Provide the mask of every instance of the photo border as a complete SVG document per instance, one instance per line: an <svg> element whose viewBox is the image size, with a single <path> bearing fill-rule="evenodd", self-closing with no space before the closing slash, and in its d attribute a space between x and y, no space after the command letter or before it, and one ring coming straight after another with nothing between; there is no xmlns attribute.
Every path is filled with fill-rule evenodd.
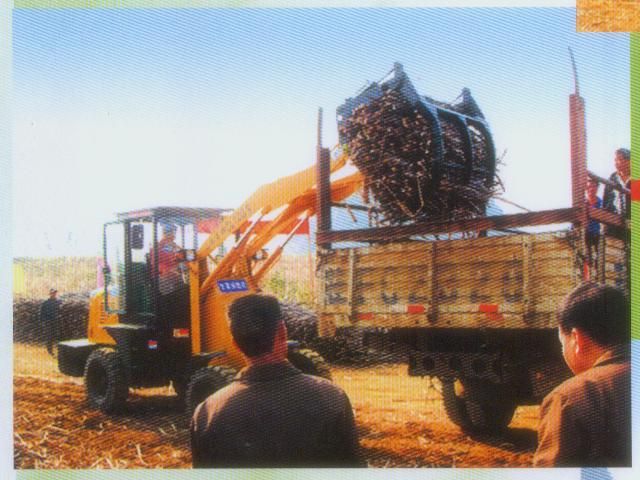
<svg viewBox="0 0 640 480"><path fill-rule="evenodd" d="M330 6L341 7L365 6L386 7L422 7L451 6L451 2L419 0L389 0L358 2L354 0L326 1L265 0L261 1L205 0L182 1L178 0L48 0L13 0L14 9L30 8L47 9L70 8L267 8ZM382 474L391 478L478 478L482 479L529 478L569 478L568 474L581 469L546 470L534 469L471 468L467 469L422 469L418 470L396 469L376 469L342 472L338 470L288 469L260 470L216 470L215 477L245 479L298 478L303 476L310 480L342 475L352 478L368 478ZM4 389L0 400L4 406L0 420L9 424L2 437L6 459L18 480L107 479L201 480L213 478L210 470L116 470L112 471L82 470L13 470L12 368L4 368L0 380L10 387ZM0 193L1 197L0 218L4 225L11 225L11 118L10 109L11 87L11 36L11 2L3 2L0 19L0 54L2 59L0 67L0 153ZM636 152L640 151L640 33L630 33L631 150ZM632 290L631 301L632 360L633 383L632 411L640 412L638 398L640 359L640 295L634 295ZM522 0L470 0L457 2L455 7L479 6L484 7L558 7L575 6L574 2L555 0L526 1ZM12 255L3 255L0 264L1 279L0 308L4 318L10 318L12 305L11 270ZM640 284L640 230L632 230L631 273L631 285ZM640 202L634 200L631 207L632 225L638 225L640 220ZM621 470L638 472L639 450L638 439L634 439L633 450L634 468ZM632 160L632 179L640 178L640 158L637 154ZM11 237L3 234L0 238L0 250L11 253ZM11 322L2 322L1 333L8 343L12 337ZM4 365L12 365L12 348L3 349ZM633 415L634 432L638 431L639 415Z"/></svg>

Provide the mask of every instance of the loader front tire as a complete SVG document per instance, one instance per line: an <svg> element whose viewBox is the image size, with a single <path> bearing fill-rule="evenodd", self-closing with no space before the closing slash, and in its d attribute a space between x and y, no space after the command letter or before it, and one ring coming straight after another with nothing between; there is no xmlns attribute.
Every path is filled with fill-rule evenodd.
<svg viewBox="0 0 640 480"><path fill-rule="evenodd" d="M288 361L304 373L324 378L328 380L332 380L331 372L329 367L323 357L314 351L309 349L301 349L293 348L288 351Z"/></svg>
<svg viewBox="0 0 640 480"><path fill-rule="evenodd" d="M121 362L117 353L113 348L99 348L91 353L87 359L85 366L84 373L85 386L88 402L93 408L97 408L106 413L111 413L123 407L126 401L128 394L128 387Z"/></svg>
<svg viewBox="0 0 640 480"><path fill-rule="evenodd" d="M171 380L172 386L176 395L178 402L183 405L185 401L186 392L187 388L187 383L184 379L179 377L176 377Z"/></svg>
<svg viewBox="0 0 640 480"><path fill-rule="evenodd" d="M197 406L211 395L231 382L234 378L236 374L236 370L232 368L223 366L207 366L197 370L191 377L186 389L186 398L185 396L186 411L189 416L193 414Z"/></svg>

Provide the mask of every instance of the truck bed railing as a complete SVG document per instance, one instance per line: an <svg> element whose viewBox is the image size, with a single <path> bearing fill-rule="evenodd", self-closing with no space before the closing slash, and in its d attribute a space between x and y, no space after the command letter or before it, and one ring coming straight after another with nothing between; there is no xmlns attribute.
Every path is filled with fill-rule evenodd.
<svg viewBox="0 0 640 480"><path fill-rule="evenodd" d="M480 232L490 230L498 230L576 222L583 213L582 208L574 208L569 208L512 214L451 221L440 221L398 226L379 227L362 229L317 232L317 244L327 244L341 242L369 242L399 240L421 235L438 234L448 234L466 232ZM625 222L619 215L599 209L588 208L589 217L609 225L624 226Z"/></svg>

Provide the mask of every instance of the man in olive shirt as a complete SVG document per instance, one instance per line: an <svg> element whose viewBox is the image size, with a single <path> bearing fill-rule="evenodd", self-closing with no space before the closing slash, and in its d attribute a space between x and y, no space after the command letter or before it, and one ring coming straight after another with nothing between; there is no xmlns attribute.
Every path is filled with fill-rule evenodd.
<svg viewBox="0 0 640 480"><path fill-rule="evenodd" d="M304 374L287 361L287 336L278 301L273 297L261 295L249 295L235 300L229 308L230 328L235 343L246 358L248 366L242 370L231 384L212 395L196 408L190 425L193 467L352 467L363 466L358 453L358 441L352 409L345 392L326 379Z"/></svg>
<svg viewBox="0 0 640 480"><path fill-rule="evenodd" d="M534 459L535 466L550 467L631 467L631 397L630 374L630 313L624 293L613 287L586 282L573 290L565 300L559 312L559 336L565 361L576 376L561 384L544 399L541 409L541 421L538 434L538 447Z"/></svg>

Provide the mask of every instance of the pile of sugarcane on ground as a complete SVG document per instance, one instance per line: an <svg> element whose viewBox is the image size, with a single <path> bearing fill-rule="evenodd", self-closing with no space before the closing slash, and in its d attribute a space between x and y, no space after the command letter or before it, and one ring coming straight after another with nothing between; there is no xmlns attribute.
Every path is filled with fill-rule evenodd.
<svg viewBox="0 0 640 480"><path fill-rule="evenodd" d="M341 135L346 138L348 151L351 159L365 177L365 190L373 194L376 208L381 214L381 223L395 225L409 222L464 219L483 215L488 201L494 194L496 179L487 179L487 162L494 160L489 158L488 140L480 130L470 125L468 130L471 140L473 159L470 175L466 169L467 159L464 150L464 137L467 133L455 121L440 117L441 134L443 139L443 160L440 165L436 165L436 148L432 123L397 92L389 89L379 98L356 108L351 115L341 126ZM457 106L431 101L454 112Z"/></svg>
<svg viewBox="0 0 640 480"><path fill-rule="evenodd" d="M283 319L287 326L289 339L299 342L301 347L313 349L325 357L327 361L346 364L365 361L365 356L371 357L366 361L381 361L379 355L365 355L368 353L362 344L361 335L353 331L340 331L335 337L327 338L319 338L317 332L317 316L315 312L300 305L282 303L281 308ZM13 335L14 342L35 343L45 343L47 333L39 314L42 301L24 298L14 300L13 311L14 326ZM89 299L87 294L67 294L61 297L61 303L59 313L59 332L58 339L63 340L87 337L88 307Z"/></svg>
<svg viewBox="0 0 640 480"><path fill-rule="evenodd" d="M309 348L319 353L328 361L332 363L346 365L365 365L404 360L404 352L393 352L375 351L367 347L363 342L364 330L347 328L338 329L335 336L329 337L319 337L317 330L317 316L314 311L297 304L280 304L281 312L286 325L289 339L297 341L302 348Z"/></svg>
<svg viewBox="0 0 640 480"><path fill-rule="evenodd" d="M288 339L299 342L301 348L310 348L323 356L327 361L337 363L350 363L363 358L365 351L359 338L349 332L340 332L336 336L324 338L318 337L317 326L317 316L315 312L297 304L281 304L281 310L284 321L287 327Z"/></svg>
<svg viewBox="0 0 640 480"><path fill-rule="evenodd" d="M14 299L13 308L13 342L38 343L45 343L47 332L39 313L43 301L24 298ZM84 294L68 294L60 297L61 302L59 312L59 326L60 330L58 335L59 339L69 339L86 337L86 332L88 316L88 293Z"/></svg>

